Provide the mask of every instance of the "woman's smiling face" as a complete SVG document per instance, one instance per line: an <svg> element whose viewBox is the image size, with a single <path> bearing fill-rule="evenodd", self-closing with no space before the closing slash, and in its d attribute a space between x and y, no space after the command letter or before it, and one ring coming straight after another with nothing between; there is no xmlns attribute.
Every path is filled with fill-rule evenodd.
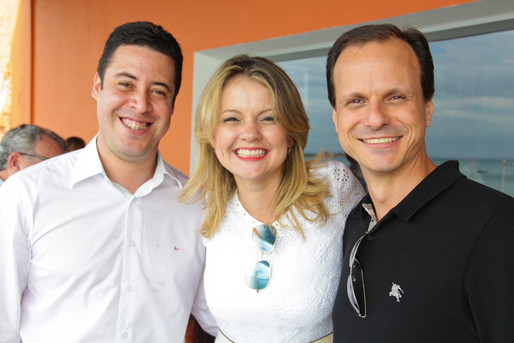
<svg viewBox="0 0 514 343"><path fill-rule="evenodd" d="M222 165L233 174L238 186L242 182L271 182L279 184L282 176L283 165L287 155L288 147L294 143L287 135L276 121L276 116L271 92L266 86L245 76L237 76L227 82L222 91L220 105L220 116L214 139L216 155Z"/></svg>

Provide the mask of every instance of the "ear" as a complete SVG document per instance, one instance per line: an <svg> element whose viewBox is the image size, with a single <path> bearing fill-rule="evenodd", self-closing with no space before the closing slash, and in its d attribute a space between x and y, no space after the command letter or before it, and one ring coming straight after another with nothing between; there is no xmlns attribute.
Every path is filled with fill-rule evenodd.
<svg viewBox="0 0 514 343"><path fill-rule="evenodd" d="M287 144L288 148L289 148L293 147L294 143L294 141L292 137L288 136L287 137Z"/></svg>
<svg viewBox="0 0 514 343"><path fill-rule="evenodd" d="M92 97L95 99L97 99L98 95L100 92L102 88L102 82L100 76L99 77L98 73L95 73L92 90Z"/></svg>
<svg viewBox="0 0 514 343"><path fill-rule="evenodd" d="M215 129L212 135L211 144L215 149L217 138L217 130Z"/></svg>
<svg viewBox="0 0 514 343"><path fill-rule="evenodd" d="M209 145L210 148L214 154L215 155L217 156L216 149L216 136L213 136L212 140Z"/></svg>
<svg viewBox="0 0 514 343"><path fill-rule="evenodd" d="M14 173L19 171L22 169L21 162L22 155L18 152L12 152L8 157L8 168Z"/></svg>
<svg viewBox="0 0 514 343"><path fill-rule="evenodd" d="M170 116L172 116L174 112L175 106L175 100L174 100L171 106L170 112Z"/></svg>
<svg viewBox="0 0 514 343"><path fill-rule="evenodd" d="M431 119L433 114L434 108L433 102L432 99L425 103L425 115L426 127L429 127L431 124Z"/></svg>
<svg viewBox="0 0 514 343"><path fill-rule="evenodd" d="M332 107L332 118L333 122L336 127L337 130L337 113L334 107Z"/></svg>

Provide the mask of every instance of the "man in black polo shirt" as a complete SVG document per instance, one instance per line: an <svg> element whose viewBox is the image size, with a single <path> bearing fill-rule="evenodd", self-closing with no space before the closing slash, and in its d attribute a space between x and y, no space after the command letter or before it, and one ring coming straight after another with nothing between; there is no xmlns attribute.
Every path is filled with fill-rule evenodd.
<svg viewBox="0 0 514 343"><path fill-rule="evenodd" d="M342 275L333 313L335 342L467 342L514 342L514 198L469 180L460 172L456 161L447 162L437 167L428 157L424 141L426 128L430 125L433 109L434 80L432 59L426 38L416 29L399 29L391 24L361 26L342 35L330 50L327 62L327 80L329 99L333 108L333 118L342 149L359 163L366 181L369 193L349 216L344 237L344 255Z"/></svg>

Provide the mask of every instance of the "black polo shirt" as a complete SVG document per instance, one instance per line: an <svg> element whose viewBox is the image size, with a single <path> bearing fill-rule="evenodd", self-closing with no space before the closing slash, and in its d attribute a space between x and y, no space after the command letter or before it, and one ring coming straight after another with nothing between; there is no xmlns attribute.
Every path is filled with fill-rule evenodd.
<svg viewBox="0 0 514 343"><path fill-rule="evenodd" d="M417 186L405 199L382 218L374 227L360 245L357 256L363 271L367 305L367 317L363 319L358 316L348 300L347 289L347 280L349 273L349 256L354 244L368 229L370 217L361 204L372 202L368 194L348 217L343 242L344 246L343 269L333 313L334 323L334 342L392 342L396 343L443 342L514 342L514 199L466 178L459 170L457 161L449 161L438 167Z"/></svg>

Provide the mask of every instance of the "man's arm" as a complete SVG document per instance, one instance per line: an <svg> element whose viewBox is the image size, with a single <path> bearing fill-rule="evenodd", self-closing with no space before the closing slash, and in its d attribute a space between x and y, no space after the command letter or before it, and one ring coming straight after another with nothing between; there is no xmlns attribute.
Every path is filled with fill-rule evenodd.
<svg viewBox="0 0 514 343"><path fill-rule="evenodd" d="M197 291L193 305L192 310L192 314L205 332L216 338L218 329L215 319L212 315L208 307L206 300L204 285L204 279L202 275Z"/></svg>
<svg viewBox="0 0 514 343"><path fill-rule="evenodd" d="M481 342L488 342L503 343L514 342L514 215L514 206L506 206L491 217L478 240L468 267L465 280L465 288L467 292L467 298L479 336Z"/></svg>
<svg viewBox="0 0 514 343"><path fill-rule="evenodd" d="M5 343L20 342L19 331L21 308L21 298L27 283L30 260L30 249L27 238L26 227L27 218L31 217L31 208L24 209L22 204L21 199L25 193L21 183L18 183L14 175L9 180L0 187L0 301L0 342Z"/></svg>

